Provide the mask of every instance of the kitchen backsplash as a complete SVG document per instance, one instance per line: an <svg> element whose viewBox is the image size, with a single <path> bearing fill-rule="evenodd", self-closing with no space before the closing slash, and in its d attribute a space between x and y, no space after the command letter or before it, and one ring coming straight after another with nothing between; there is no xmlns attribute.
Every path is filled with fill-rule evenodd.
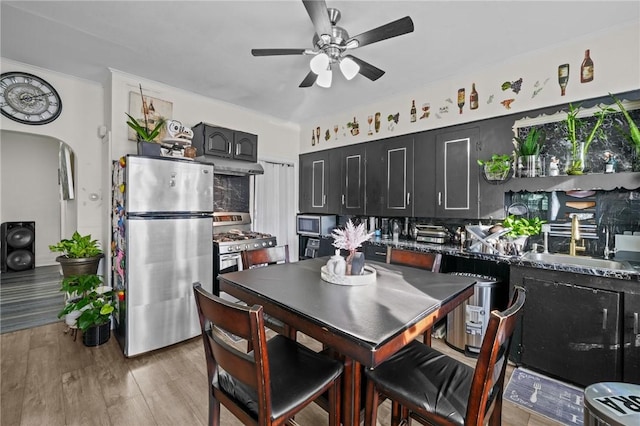
<svg viewBox="0 0 640 426"><path fill-rule="evenodd" d="M250 204L250 180L249 176L237 176L214 174L214 212L249 212Z"/></svg>

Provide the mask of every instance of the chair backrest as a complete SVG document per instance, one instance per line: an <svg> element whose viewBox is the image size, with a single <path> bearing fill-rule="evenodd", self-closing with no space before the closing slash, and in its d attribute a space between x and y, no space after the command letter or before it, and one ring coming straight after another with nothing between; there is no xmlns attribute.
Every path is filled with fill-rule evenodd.
<svg viewBox="0 0 640 426"><path fill-rule="evenodd" d="M248 269L253 267L276 264L277 263L289 263L289 249L288 245L284 245L280 246L270 247L253 250L246 250L241 252L242 260L244 269Z"/></svg>
<svg viewBox="0 0 640 426"><path fill-rule="evenodd" d="M251 307L226 301L204 290L198 282L193 286L204 343L208 377L214 397L218 400L245 424L255 424L255 418L245 405L239 404L237 400L221 389L225 382L235 379L255 390L256 401L260 401L258 409L259 418L271 418L271 407L270 374L262 306L255 305ZM228 338L220 331L222 330L249 341L254 349L253 353L248 354L229 343Z"/></svg>
<svg viewBox="0 0 640 426"><path fill-rule="evenodd" d="M516 286L510 307L501 312L496 310L492 311L479 354L476 365L467 407L465 424L482 425L485 418L490 417L495 405L497 398L502 398L503 386L512 335L514 331L519 314L525 302L526 295L524 287Z"/></svg>
<svg viewBox="0 0 640 426"><path fill-rule="evenodd" d="M425 269L434 272L440 272L442 254L440 253L421 252L415 251L398 249L388 246L387 249L387 253L386 262L392 264L397 264Z"/></svg>

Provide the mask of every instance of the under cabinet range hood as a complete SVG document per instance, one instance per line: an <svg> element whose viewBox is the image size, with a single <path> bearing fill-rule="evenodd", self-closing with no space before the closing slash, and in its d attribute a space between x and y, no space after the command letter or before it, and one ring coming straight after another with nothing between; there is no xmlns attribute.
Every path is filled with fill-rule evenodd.
<svg viewBox="0 0 640 426"><path fill-rule="evenodd" d="M208 164L212 164L214 167L214 174L220 174L240 176L264 174L264 169L259 163L237 160L227 159L219 157L207 155L195 157L195 161Z"/></svg>

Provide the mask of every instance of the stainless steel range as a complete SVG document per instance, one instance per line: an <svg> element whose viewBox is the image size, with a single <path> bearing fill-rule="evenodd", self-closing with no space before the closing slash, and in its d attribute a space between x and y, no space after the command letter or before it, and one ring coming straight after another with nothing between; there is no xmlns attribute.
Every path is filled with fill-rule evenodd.
<svg viewBox="0 0 640 426"><path fill-rule="evenodd" d="M213 290L215 294L219 294L219 282L217 278L219 274L242 270L241 251L246 250L253 250L265 247L271 247L277 245L276 237L269 234L257 232L251 230L251 217L249 213L239 212L214 212L213 225L213 263L214 283Z"/></svg>

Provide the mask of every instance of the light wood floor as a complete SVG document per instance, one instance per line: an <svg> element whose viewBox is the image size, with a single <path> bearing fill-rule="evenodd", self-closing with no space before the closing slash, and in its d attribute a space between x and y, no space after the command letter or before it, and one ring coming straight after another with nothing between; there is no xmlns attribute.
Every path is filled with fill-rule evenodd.
<svg viewBox="0 0 640 426"><path fill-rule="evenodd" d="M65 333L63 322L0 335L1 357L1 389L0 424L4 426L31 425L43 426L68 425L172 425L206 425L208 408L205 362L202 339L195 338L177 345L131 359L124 357L116 340L112 337L108 343L100 347L88 348ZM518 408L509 402L504 402L503 425L528 426L553 425L557 423ZM300 425L326 425L326 413L312 404L295 418ZM441 341L434 339L434 346L473 365L473 360L450 349ZM389 424L389 401L380 406L379 419L380 424ZM223 408L222 424L232 426L242 424ZM300 340L311 346L318 343L301 335Z"/></svg>

